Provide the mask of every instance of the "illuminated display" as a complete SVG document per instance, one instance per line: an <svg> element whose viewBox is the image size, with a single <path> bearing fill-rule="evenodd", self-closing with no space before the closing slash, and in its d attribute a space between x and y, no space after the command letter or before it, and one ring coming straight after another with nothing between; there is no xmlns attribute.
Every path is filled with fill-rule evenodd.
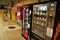
<svg viewBox="0 0 60 40"><path fill-rule="evenodd" d="M42 6L41 5L40 10L45 11L47 11L47 6Z"/></svg>

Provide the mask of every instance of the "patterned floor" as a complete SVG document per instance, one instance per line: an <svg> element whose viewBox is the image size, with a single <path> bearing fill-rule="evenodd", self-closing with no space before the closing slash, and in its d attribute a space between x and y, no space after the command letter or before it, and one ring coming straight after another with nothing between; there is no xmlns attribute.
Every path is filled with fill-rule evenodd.
<svg viewBox="0 0 60 40"><path fill-rule="evenodd" d="M9 20L7 21L3 21L3 14L0 14L0 40L25 40L21 35L21 27L15 23ZM11 29L7 28L11 26L15 26L17 28Z"/></svg>

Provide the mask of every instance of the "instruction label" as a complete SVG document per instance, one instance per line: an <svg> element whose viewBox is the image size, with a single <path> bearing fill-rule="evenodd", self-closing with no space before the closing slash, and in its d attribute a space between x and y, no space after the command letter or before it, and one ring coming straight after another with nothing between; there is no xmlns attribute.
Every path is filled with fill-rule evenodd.
<svg viewBox="0 0 60 40"><path fill-rule="evenodd" d="M53 31L53 29L49 28L47 28L47 33L46 34L47 36L52 37Z"/></svg>

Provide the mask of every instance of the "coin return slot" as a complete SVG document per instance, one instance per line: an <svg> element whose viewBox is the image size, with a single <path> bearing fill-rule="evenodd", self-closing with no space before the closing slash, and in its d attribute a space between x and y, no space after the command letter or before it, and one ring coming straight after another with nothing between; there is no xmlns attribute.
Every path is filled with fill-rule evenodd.
<svg viewBox="0 0 60 40"><path fill-rule="evenodd" d="M53 17L51 14L49 17L50 23L52 21Z"/></svg>

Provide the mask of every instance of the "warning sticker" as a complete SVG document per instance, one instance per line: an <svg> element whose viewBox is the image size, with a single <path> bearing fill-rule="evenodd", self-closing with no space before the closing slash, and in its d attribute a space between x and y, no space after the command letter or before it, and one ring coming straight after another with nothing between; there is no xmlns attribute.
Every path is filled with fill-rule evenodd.
<svg viewBox="0 0 60 40"><path fill-rule="evenodd" d="M47 28L47 33L46 34L47 36L52 37L53 31L53 29L49 28Z"/></svg>

